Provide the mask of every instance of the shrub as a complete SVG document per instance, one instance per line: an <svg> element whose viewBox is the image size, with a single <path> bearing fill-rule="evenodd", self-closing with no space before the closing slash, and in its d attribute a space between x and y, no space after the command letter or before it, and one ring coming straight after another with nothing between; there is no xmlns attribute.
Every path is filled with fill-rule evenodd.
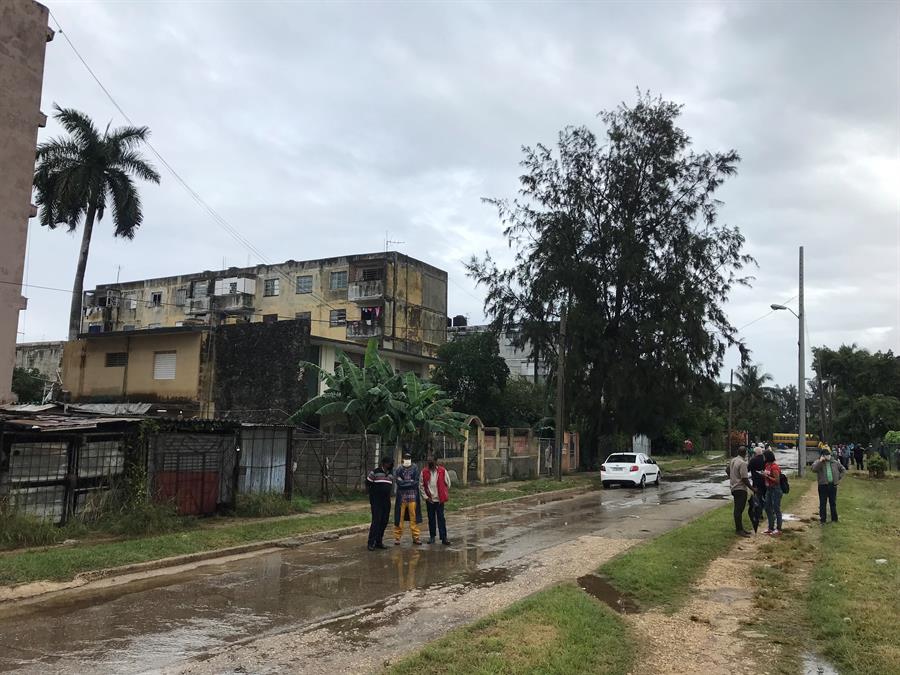
<svg viewBox="0 0 900 675"><path fill-rule="evenodd" d="M291 515L308 511L312 505L308 498L297 496L288 501L282 493L274 492L268 493L240 494L236 497L235 514L240 517L270 517Z"/></svg>
<svg viewBox="0 0 900 675"><path fill-rule="evenodd" d="M65 534L61 529L51 522L20 512L4 498L0 498L0 548L11 548L57 544L65 538Z"/></svg>
<svg viewBox="0 0 900 675"><path fill-rule="evenodd" d="M154 503L146 501L132 503L120 510L107 513L98 523L100 527L113 534L134 536L139 535L150 535L171 532L175 530L182 529L192 523L193 519L180 516L174 504L168 503Z"/></svg>
<svg viewBox="0 0 900 675"><path fill-rule="evenodd" d="M884 478L888 465L887 461L879 455L871 455L868 460L867 465L870 477L879 478Z"/></svg>
<svg viewBox="0 0 900 675"><path fill-rule="evenodd" d="M884 442L887 444L900 444L900 431L887 431L884 437Z"/></svg>

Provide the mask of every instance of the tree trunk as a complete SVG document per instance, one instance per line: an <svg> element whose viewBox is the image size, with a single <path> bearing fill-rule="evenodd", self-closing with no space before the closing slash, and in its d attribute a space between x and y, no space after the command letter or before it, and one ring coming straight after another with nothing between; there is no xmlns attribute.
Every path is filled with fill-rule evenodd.
<svg viewBox="0 0 900 675"><path fill-rule="evenodd" d="M75 340L81 329L83 285L96 210L96 204L92 203L88 209L83 227L82 239L73 287L70 310L68 340Z"/></svg>

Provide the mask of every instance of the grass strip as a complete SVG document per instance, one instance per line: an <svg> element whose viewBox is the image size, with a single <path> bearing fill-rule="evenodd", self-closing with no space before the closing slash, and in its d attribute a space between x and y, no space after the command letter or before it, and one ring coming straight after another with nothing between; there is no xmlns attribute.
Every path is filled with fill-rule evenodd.
<svg viewBox="0 0 900 675"><path fill-rule="evenodd" d="M685 458L661 456L655 456L654 459L662 470L667 472L680 471L690 469L701 469L718 463L724 466L726 462L724 458L724 454L714 454L710 455L702 455Z"/></svg>
<svg viewBox="0 0 900 675"><path fill-rule="evenodd" d="M836 665L841 673L851 674L876 673L900 673L900 509L900 476L894 474L884 479L873 479L853 474L840 483L837 502L840 523L821 526L821 561L814 571L807 597L807 616L822 654Z"/></svg>
<svg viewBox="0 0 900 675"><path fill-rule="evenodd" d="M0 554L0 586L43 580L62 581L71 579L83 572L151 561L173 556L204 552L244 544L330 530L369 522L368 508L332 514L310 515L268 521L246 522L222 525L220 520L212 526L203 526L202 521L188 529L158 535L97 542L86 542L72 546ZM588 479L577 477L560 482L545 479L511 484L507 487L463 488L452 491L448 511L456 511L463 507L502 501L529 495L591 485Z"/></svg>
<svg viewBox="0 0 900 675"><path fill-rule="evenodd" d="M623 674L631 672L634 650L628 647L636 642L624 621L610 609L589 596L571 582L537 593L473 624L457 629L395 665L387 671L393 675L428 673L433 674L494 675L513 674L570 675L578 673Z"/></svg>

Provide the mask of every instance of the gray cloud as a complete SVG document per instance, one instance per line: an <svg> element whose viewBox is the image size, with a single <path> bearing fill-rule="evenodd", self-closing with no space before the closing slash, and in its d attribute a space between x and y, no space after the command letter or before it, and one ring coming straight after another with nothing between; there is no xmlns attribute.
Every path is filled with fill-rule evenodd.
<svg viewBox="0 0 900 675"><path fill-rule="evenodd" d="M386 230L406 251L450 271L450 310L482 321L481 294L464 275L460 261L489 248L502 259L510 256L494 212L479 200L484 196L511 196L516 190L521 144L552 142L565 124L589 124L601 132L595 113L632 98L636 85L685 104L683 124L700 149L736 148L743 157L739 175L722 189L724 219L741 227L759 264L754 288L735 291L728 309L738 327L766 313L769 303L795 296L797 245L807 246L807 305L812 343L856 342L874 349L898 346L898 198L900 133L898 5L887 3L656 3L107 3L49 4L74 42L135 122L152 127L154 144L200 194L272 260L298 259L382 249ZM157 276L247 263L249 253L214 224L170 176L144 190L146 223L134 242L115 241L107 223L96 228L87 284L123 279ZM54 102L86 110L99 122L124 123L60 37L48 45L44 93L44 111ZM73 277L78 239L31 225L28 282L66 288ZM781 383L795 379L795 324L783 313L749 325L745 333L754 354ZM19 339L36 340L65 335L66 295L34 289ZM51 124L41 138L58 132Z"/></svg>

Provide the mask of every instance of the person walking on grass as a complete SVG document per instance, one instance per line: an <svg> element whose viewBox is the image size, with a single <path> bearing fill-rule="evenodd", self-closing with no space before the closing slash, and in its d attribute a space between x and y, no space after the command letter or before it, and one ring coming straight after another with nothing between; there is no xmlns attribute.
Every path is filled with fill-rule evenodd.
<svg viewBox="0 0 900 675"><path fill-rule="evenodd" d="M410 531L414 545L421 545L419 525L422 521L420 498L420 472L418 468L412 461L411 454L407 452L403 454L402 465L395 470L396 487L396 494L394 520L394 545L400 545L403 529L403 521L408 520L410 524Z"/></svg>
<svg viewBox="0 0 900 675"><path fill-rule="evenodd" d="M436 461L433 456L429 456L427 466L422 472L422 493L425 498L428 518L429 534L428 544L435 544L436 529L443 545L448 545L452 542L448 540L445 516L445 505L449 498L450 476L440 460Z"/></svg>
<svg viewBox="0 0 900 675"><path fill-rule="evenodd" d="M780 536L782 528L782 521L781 502L783 494L781 487L781 468L777 463L773 451L765 451L764 456L765 465L763 472L765 487L765 496L764 501L768 522L768 529L763 533L769 535Z"/></svg>
<svg viewBox="0 0 900 675"><path fill-rule="evenodd" d="M821 524L826 524L826 501L830 507L831 523L838 523L838 514L836 504L838 484L846 472L843 466L838 462L834 460L828 450L823 450L818 458L811 466L812 471L817 475L819 502L819 516Z"/></svg>
<svg viewBox="0 0 900 675"><path fill-rule="evenodd" d="M746 460L747 449L744 445L738 448L738 455L731 459L728 466L728 474L731 492L734 499L734 517L735 531L738 536L747 537L752 535L743 527L743 513L747 505L749 496L753 489L748 472L748 465Z"/></svg>
<svg viewBox="0 0 900 675"><path fill-rule="evenodd" d="M372 521L370 527L368 539L368 551L386 548L383 543L383 536L390 518L391 498L393 486L392 472L393 468L393 462L389 457L384 457L379 465L369 472L366 481L369 497Z"/></svg>

